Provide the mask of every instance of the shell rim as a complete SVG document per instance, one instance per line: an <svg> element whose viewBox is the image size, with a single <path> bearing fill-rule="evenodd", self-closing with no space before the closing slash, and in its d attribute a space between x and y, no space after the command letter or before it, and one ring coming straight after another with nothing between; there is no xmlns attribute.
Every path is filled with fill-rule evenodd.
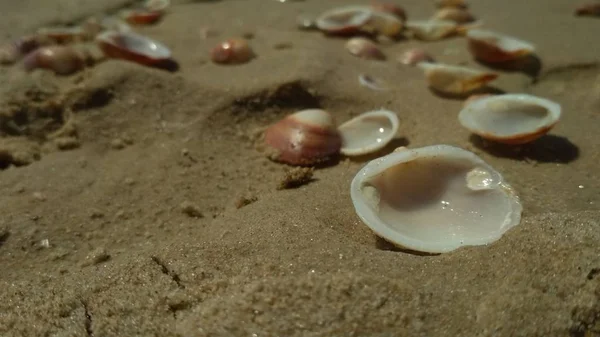
<svg viewBox="0 0 600 337"><path fill-rule="evenodd" d="M519 198L512 187L504 181L502 175L474 153L455 146L440 144L394 152L386 156L374 160L368 163L356 174L351 183L351 197L356 213L363 223L369 227L376 235L400 247L422 252L435 253L446 253L457 249L461 247L487 245L499 240L508 230L520 224L522 211L522 206ZM365 180L373 177L393 166L420 158L430 158L438 156L444 150L469 161L476 165L483 167L499 177L500 182L498 186L510 201L509 203L510 209L503 222L496 231L491 233L487 236L471 240L445 242L441 241L429 242L407 236L400 232L384 224L375 211L367 205L361 193L361 189ZM360 203L366 212L362 214L357 211ZM386 160L393 162L387 165L383 164Z"/></svg>

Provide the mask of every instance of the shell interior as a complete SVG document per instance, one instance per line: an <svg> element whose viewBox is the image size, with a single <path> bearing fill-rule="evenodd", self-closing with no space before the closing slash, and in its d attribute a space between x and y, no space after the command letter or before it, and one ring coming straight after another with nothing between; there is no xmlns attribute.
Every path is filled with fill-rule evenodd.
<svg viewBox="0 0 600 337"><path fill-rule="evenodd" d="M370 162L355 176L351 186L351 195L356 212L363 222L378 235L399 246L413 250L434 253L448 252L462 246L489 244L500 238L506 231L519 223L522 209L520 202L510 186L506 184L500 174L474 154L462 149L446 145L437 145L415 149L398 151Z"/></svg>
<svg viewBox="0 0 600 337"><path fill-rule="evenodd" d="M518 39L504 35L485 30L479 29L472 29L467 31L466 36L470 39L481 41L494 46L506 52L511 53L520 52L525 51L530 53L534 51L535 47L528 42Z"/></svg>
<svg viewBox="0 0 600 337"><path fill-rule="evenodd" d="M133 32L120 32L109 31L100 34L97 38L102 41L112 44L116 47L124 49L136 54L142 55L149 58L156 59L168 59L172 56L170 50L162 44L156 41Z"/></svg>
<svg viewBox="0 0 600 337"><path fill-rule="evenodd" d="M346 122L338 127L338 132L340 133L342 141L341 153L348 156L359 155L363 155L377 151L383 148L394 138L399 126L399 121L397 115L393 112L381 109L364 113Z"/></svg>
<svg viewBox="0 0 600 337"><path fill-rule="evenodd" d="M540 129L549 128L557 122L561 114L561 108L558 104L542 98L524 94L506 94L486 97L474 101L466 106L459 114L459 120L462 125L476 134L485 135L492 135L499 138L508 138L517 136L537 133Z"/></svg>

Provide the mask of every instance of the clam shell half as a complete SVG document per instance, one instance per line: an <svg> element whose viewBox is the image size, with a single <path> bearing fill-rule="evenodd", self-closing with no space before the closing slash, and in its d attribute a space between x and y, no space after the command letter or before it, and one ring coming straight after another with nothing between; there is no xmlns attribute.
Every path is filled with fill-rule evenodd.
<svg viewBox="0 0 600 337"><path fill-rule="evenodd" d="M486 139L507 144L522 144L530 142L544 135L558 122L561 115L561 106L549 100L525 94L506 94L486 97L474 101L462 109L459 114L459 122L470 131Z"/></svg>
<svg viewBox="0 0 600 337"><path fill-rule="evenodd" d="M459 148L447 145L436 145L421 148L401 150L371 161L357 173L351 184L351 197L357 214L364 223L379 236L398 246L412 250L433 253L442 253L451 251L463 246L485 245L496 241L509 229L519 224L522 210L519 199L509 185L505 183L502 176L475 154Z"/></svg>
<svg viewBox="0 0 600 337"><path fill-rule="evenodd" d="M171 52L166 46L159 42L138 34L131 31L126 32L113 31L109 30L99 34L96 38L96 42L105 54L109 57L127 60L150 66L161 64L171 59Z"/></svg>
<svg viewBox="0 0 600 337"><path fill-rule="evenodd" d="M423 70L430 87L440 92L447 94L461 95L466 94L481 88L498 77L498 74L486 71L482 71L466 67L449 65L437 63L421 62L416 65Z"/></svg>
<svg viewBox="0 0 600 337"><path fill-rule="evenodd" d="M505 35L499 34L494 32L481 29L472 29L467 31L466 35L468 42L469 50L474 57L485 62L496 63L511 61L534 53L535 48L531 43Z"/></svg>
<svg viewBox="0 0 600 337"><path fill-rule="evenodd" d="M344 123L337 128L342 140L342 143L340 151L343 155L350 156L364 155L370 153L375 152L383 148L394 138L399 126L399 121L397 115L391 111L382 109L364 113Z"/></svg>

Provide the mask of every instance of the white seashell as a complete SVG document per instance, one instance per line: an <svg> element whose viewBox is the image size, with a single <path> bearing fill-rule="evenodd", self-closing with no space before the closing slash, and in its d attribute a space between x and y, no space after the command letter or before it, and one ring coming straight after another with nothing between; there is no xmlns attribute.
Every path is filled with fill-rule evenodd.
<svg viewBox="0 0 600 337"><path fill-rule="evenodd" d="M316 25L319 30L331 34L352 34L358 32L362 26L366 24L372 17L373 13L372 9L367 6L344 6L346 7L335 8L327 11L320 15L316 20Z"/></svg>
<svg viewBox="0 0 600 337"><path fill-rule="evenodd" d="M525 94L504 94L480 98L471 102L459 112L459 121L464 127L483 138L507 144L522 144L530 142L546 134L559 120L561 113L561 106L549 100Z"/></svg>
<svg viewBox="0 0 600 337"><path fill-rule="evenodd" d="M340 151L343 155L350 156L364 155L370 153L375 152L385 147L395 136L399 126L399 120L395 113L388 110L381 109L364 113L344 123L337 128L342 140L342 143Z"/></svg>
<svg viewBox="0 0 600 337"><path fill-rule="evenodd" d="M478 70L465 67L449 65L437 63L422 62L416 65L423 70L427 79L429 86L434 89L442 93L462 95L471 92L484 86L489 82L497 78L497 74L485 71Z"/></svg>
<svg viewBox="0 0 600 337"><path fill-rule="evenodd" d="M121 32L108 30L96 36L96 41L98 45L108 57L127 60L138 63L150 66L158 65L171 59L171 52L166 46L159 42L133 32Z"/></svg>
<svg viewBox="0 0 600 337"><path fill-rule="evenodd" d="M463 246L487 245L497 240L509 229L519 224L522 210L519 199L500 174L476 155L468 151L448 145L436 145L413 149L405 149L371 161L357 173L351 184L351 197L357 214L365 224L379 236L396 245L410 250L433 253L442 253L451 251Z"/></svg>
<svg viewBox="0 0 600 337"><path fill-rule="evenodd" d="M466 34L468 42L469 50L474 57L485 62L493 63L511 61L533 53L536 49L531 43L508 36L485 30L479 29L470 29Z"/></svg>

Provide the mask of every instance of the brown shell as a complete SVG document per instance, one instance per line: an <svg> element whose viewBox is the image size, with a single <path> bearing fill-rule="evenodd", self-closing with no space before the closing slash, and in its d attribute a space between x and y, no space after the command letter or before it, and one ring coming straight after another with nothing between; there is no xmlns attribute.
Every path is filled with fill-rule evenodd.
<svg viewBox="0 0 600 337"><path fill-rule="evenodd" d="M482 40L472 39L468 38L468 48L471 54L475 56L478 59L487 62L494 63L498 63L510 61L517 59L530 54L530 51L526 50L521 50L513 52L510 52L503 50L494 44L488 43Z"/></svg>
<svg viewBox="0 0 600 337"><path fill-rule="evenodd" d="M600 16L600 3L594 3L592 4L586 4L581 6L576 9L575 14L575 15L580 16Z"/></svg>
<svg viewBox="0 0 600 337"><path fill-rule="evenodd" d="M63 75L71 74L85 68L85 59L83 55L72 47L64 46L49 46L37 49L26 56L23 61L25 69L29 71L37 68L41 68L53 70L56 74Z"/></svg>
<svg viewBox="0 0 600 337"><path fill-rule="evenodd" d="M225 64L239 64L249 62L255 55L249 44L245 39L237 38L232 38L221 43L212 49L210 53L211 60L216 63Z"/></svg>
<svg viewBox="0 0 600 337"><path fill-rule="evenodd" d="M338 155L341 147L341 138L336 128L330 128L308 123L297 119L294 115L290 115L269 127L265 132L265 142L272 151L270 158L276 161L299 166L308 166L327 161Z"/></svg>

